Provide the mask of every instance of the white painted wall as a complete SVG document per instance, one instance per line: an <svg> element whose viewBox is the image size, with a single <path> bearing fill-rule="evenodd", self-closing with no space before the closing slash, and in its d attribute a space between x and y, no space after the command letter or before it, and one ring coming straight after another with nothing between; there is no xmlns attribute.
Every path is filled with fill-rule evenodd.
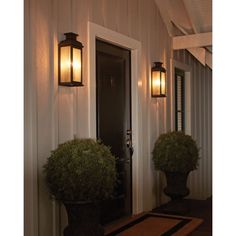
<svg viewBox="0 0 236 236"><path fill-rule="evenodd" d="M205 66L205 67L194 58L190 53L185 50L176 50L174 53L174 59L178 61L180 65L184 65L185 69L191 68L191 134L196 141L200 149L200 157L199 166L197 170L191 172L188 180L188 184L190 189L190 194L188 198L202 199L206 199L212 195L212 71L209 67Z"/></svg>
<svg viewBox="0 0 236 236"><path fill-rule="evenodd" d="M143 169L143 210L149 210L160 203L162 186L156 180L163 177L154 171L151 156L153 145L159 134L171 128L171 104L170 95L171 91L168 86L167 99L150 99L150 84L151 66L154 61L162 61L167 70L167 75L170 74L171 42L166 29L162 21L154 0L25 0L25 232L26 236L59 236L66 223L66 216L63 207L50 200L43 178L42 167L50 153L58 144L70 139L89 136L89 99L88 56L87 52L88 42L88 21L95 23L141 42L140 70L141 74L139 89L140 118L142 121L140 127L141 148L143 153L141 165ZM74 88L58 87L57 70L57 46L59 41L63 39L63 33L71 31L79 34L79 39L84 45L83 71L84 87ZM168 84L172 83L168 75Z"/></svg>

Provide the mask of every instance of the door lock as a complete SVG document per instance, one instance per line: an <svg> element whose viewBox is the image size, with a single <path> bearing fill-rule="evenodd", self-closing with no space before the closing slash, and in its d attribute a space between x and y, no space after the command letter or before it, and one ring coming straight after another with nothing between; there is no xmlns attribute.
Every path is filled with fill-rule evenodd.
<svg viewBox="0 0 236 236"><path fill-rule="evenodd" d="M129 136L126 141L126 144L129 149L130 155L132 157L134 150L132 144L132 133L131 129L129 129L126 131L126 135Z"/></svg>
<svg viewBox="0 0 236 236"><path fill-rule="evenodd" d="M127 130L126 133L127 135L131 136L132 132L131 130Z"/></svg>
<svg viewBox="0 0 236 236"><path fill-rule="evenodd" d="M126 142L126 144L128 148L132 147L132 141L129 139L127 139Z"/></svg>
<svg viewBox="0 0 236 236"><path fill-rule="evenodd" d="M130 156L132 156L134 151L134 150L132 146L132 141L129 139L127 139L126 142L127 147L129 148Z"/></svg>

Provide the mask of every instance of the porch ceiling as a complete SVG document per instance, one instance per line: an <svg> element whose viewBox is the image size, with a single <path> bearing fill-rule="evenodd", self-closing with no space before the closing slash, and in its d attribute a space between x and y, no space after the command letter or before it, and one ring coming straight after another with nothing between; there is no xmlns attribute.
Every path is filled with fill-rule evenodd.
<svg viewBox="0 0 236 236"><path fill-rule="evenodd" d="M155 0L158 7L161 15L166 26L169 34L173 40L173 50L183 49L187 50L195 57L205 66L206 65L212 68L212 0Z"/></svg>

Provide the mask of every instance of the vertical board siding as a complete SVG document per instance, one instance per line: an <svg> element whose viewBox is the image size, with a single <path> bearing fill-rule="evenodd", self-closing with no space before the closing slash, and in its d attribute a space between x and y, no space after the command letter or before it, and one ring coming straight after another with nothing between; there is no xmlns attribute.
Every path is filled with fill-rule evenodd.
<svg viewBox="0 0 236 236"><path fill-rule="evenodd" d="M174 52L174 59L188 65L192 66L192 73L191 77L192 83L192 90L191 88L192 97L191 106L192 104L191 113L192 135L195 140L200 148L200 158L199 165L198 169L190 173L189 180L188 184L190 189L190 193L189 198L202 199L206 199L212 195L212 71L209 67L205 66L205 67L193 57L190 53L185 50L178 50Z"/></svg>
<svg viewBox="0 0 236 236"><path fill-rule="evenodd" d="M38 217L38 181L37 158L37 93L36 86L37 82L35 77L32 78L32 72L35 68L33 61L34 59L34 52L32 40L33 36L28 33L24 38L24 54L25 58L24 65L24 73L25 77L24 84L24 147L24 212L27 214L24 214L24 227L25 235L33 235L38 236L38 230L39 226ZM31 32L34 30L33 23L34 23L31 19L31 15L35 13L31 8L31 4L30 0L26 0L24 3L24 28L26 32Z"/></svg>
<svg viewBox="0 0 236 236"><path fill-rule="evenodd" d="M36 187L38 205L34 204L38 219L38 236L60 236L67 220L64 207L50 200L43 176L42 169L51 150L55 149L58 144L77 137L88 137L88 90L88 57L87 53L88 41L87 23L90 21L140 41L142 46L141 57L141 84L139 90L141 109L142 128L141 133L143 140L142 145L143 153L144 189L143 210L150 210L161 202L161 186L157 184L157 178L163 177L154 170L151 153L156 138L169 127L171 123L170 118L171 110L169 97L170 91L166 100L151 99L150 94L150 72L153 61L162 61L170 75L171 41L154 0L45 0L27 0L28 8L26 12L30 25L26 29L26 38L30 43L30 48L26 55L26 62L30 62L26 75L27 86L26 97L29 101L35 97L35 108L28 103L26 112L35 109L34 113L28 122L33 122L35 127L29 126L28 128L34 131L36 146L32 152L37 153L33 156L37 172L37 178L30 183ZM83 79L84 87L74 88L58 87L57 76L57 68L58 42L65 38L63 33L73 31L79 34L78 40L84 44L83 65ZM26 140L32 138L28 131ZM28 218L29 226L33 221ZM168 83L172 82L168 77ZM30 228L27 232L33 232Z"/></svg>

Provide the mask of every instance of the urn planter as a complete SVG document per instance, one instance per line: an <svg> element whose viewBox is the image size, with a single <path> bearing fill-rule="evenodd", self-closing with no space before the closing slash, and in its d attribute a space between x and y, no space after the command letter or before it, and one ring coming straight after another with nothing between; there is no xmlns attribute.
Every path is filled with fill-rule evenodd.
<svg viewBox="0 0 236 236"><path fill-rule="evenodd" d="M104 235L104 231L103 227L99 224L100 214L99 207L98 203L92 202L63 202L64 205L66 209L68 218L68 225L64 230L64 236L102 236Z"/></svg>
<svg viewBox="0 0 236 236"><path fill-rule="evenodd" d="M66 209L68 217L68 225L64 230L64 236L103 236L103 229L99 223L99 217L98 202L112 197L117 178L116 165L116 159L112 154L109 147L105 146L101 141L90 139L74 139L59 145L57 149L51 152L51 155L48 157L47 162L44 166L45 178L50 194L57 200L63 203Z"/></svg>
<svg viewBox="0 0 236 236"><path fill-rule="evenodd" d="M188 176L191 171L197 169L199 157L199 150L196 141L192 139L191 135L187 135L183 132L176 131L172 131L164 134L161 134L157 140L156 140L152 154L153 154L153 158L155 169L163 171L166 175L167 185L164 190L164 193L172 199L170 200L180 200L189 194L189 190L186 185Z"/></svg>
<svg viewBox="0 0 236 236"><path fill-rule="evenodd" d="M189 194L189 190L187 187L187 180L189 173L189 172L184 173L180 172L165 172L166 179L167 183L167 185L164 189L164 193L172 199L170 200L180 200L185 197Z"/></svg>

